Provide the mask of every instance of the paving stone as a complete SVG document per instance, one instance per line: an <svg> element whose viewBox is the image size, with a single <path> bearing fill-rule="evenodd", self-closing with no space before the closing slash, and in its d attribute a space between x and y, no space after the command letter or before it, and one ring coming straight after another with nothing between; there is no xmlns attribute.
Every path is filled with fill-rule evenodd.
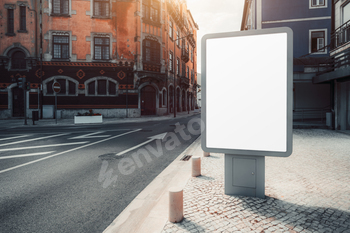
<svg viewBox="0 0 350 233"><path fill-rule="evenodd" d="M350 185L350 157L348 153L350 149L350 136L329 130L294 130L293 140L293 154L287 158L266 157L265 162L266 171L265 178L265 199L224 195L224 154L213 153L208 157L202 157L202 171L203 177L190 177L184 190L184 207L185 217L189 219L189 225L180 225L167 222L163 230L165 232L175 226L176 231L189 232L196 229L200 232L234 232L250 230L250 232L331 232L350 232Z"/></svg>

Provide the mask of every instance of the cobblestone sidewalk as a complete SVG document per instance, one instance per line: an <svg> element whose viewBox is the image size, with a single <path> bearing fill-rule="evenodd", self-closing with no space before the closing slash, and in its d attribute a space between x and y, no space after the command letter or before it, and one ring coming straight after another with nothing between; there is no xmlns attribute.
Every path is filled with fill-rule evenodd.
<svg viewBox="0 0 350 233"><path fill-rule="evenodd" d="M167 222L162 232L293 232L350 232L350 136L332 131L326 130L294 130L294 143L293 154L287 158L266 157L266 179L265 188L266 199L231 196L224 194L224 154L213 154L209 157L202 157L202 177L190 178L184 190L184 220L180 223Z"/></svg>

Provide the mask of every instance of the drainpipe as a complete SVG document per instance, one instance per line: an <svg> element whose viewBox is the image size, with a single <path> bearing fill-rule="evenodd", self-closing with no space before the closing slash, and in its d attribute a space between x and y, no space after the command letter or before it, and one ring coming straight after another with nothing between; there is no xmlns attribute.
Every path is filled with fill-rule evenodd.
<svg viewBox="0 0 350 233"><path fill-rule="evenodd" d="M28 8L29 9L27 10L32 11L35 13L35 57L38 58L38 53L37 46L38 48L37 43L37 11L34 9L30 9L29 5Z"/></svg>

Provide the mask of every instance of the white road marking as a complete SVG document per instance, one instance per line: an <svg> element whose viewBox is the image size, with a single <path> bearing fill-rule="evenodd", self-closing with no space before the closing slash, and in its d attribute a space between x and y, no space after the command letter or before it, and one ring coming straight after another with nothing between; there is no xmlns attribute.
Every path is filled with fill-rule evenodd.
<svg viewBox="0 0 350 233"><path fill-rule="evenodd" d="M90 141L86 141L84 142L80 142L66 143L58 144L44 145L36 146L22 147L12 148L0 149L0 152L5 151L9 151L24 150L33 149L49 147L65 146L69 145L84 144L89 142Z"/></svg>
<svg viewBox="0 0 350 233"><path fill-rule="evenodd" d="M5 138L0 139L0 141L4 140L8 140L17 138L26 137L30 135L20 135L22 136L18 136Z"/></svg>
<svg viewBox="0 0 350 233"><path fill-rule="evenodd" d="M151 139L147 141L137 145L133 147L123 151L116 154L116 156L120 156L139 147L140 147L154 140L161 139L161 140L165 137L167 133L163 133L163 134L156 135L151 137L147 137Z"/></svg>
<svg viewBox="0 0 350 233"><path fill-rule="evenodd" d="M100 132L95 132L88 134L83 135L70 138L67 139L80 139L93 138L97 138L108 137L112 135L95 135L96 134L103 133L106 131L98 131ZM94 134L95 136L93 136Z"/></svg>
<svg viewBox="0 0 350 233"><path fill-rule="evenodd" d="M10 143L0 144L0 146L4 146L16 144L27 142L32 141L43 139L45 139L55 137L61 136L69 134L70 133L63 133L65 134L60 134L48 136L36 138L29 139L20 141L12 142Z"/></svg>
<svg viewBox="0 0 350 233"><path fill-rule="evenodd" d="M35 163L63 154L74 151L80 149L103 142L109 140L126 135L132 133L136 132L141 130L142 129L138 129L136 130L135 130L118 135L108 138L95 142L85 145L78 147L65 151L54 154L43 158L39 159L23 164L0 171L0 174L9 171L22 167Z"/></svg>
<svg viewBox="0 0 350 233"><path fill-rule="evenodd" d="M50 151L48 152L42 152L34 153L24 154L18 155L6 156L0 157L0 160L3 159L20 158L23 157L27 157L40 155L44 155L49 154L54 152L56 151Z"/></svg>

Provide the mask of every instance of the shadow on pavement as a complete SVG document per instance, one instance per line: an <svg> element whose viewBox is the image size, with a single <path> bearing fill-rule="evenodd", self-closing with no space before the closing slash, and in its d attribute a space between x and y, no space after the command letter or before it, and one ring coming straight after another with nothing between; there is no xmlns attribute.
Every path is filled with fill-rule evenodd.
<svg viewBox="0 0 350 233"><path fill-rule="evenodd" d="M285 230L293 230L298 232L304 230L315 232L350 232L350 212L342 211L337 209L322 207L299 205L267 196L265 199L241 197L242 202L241 203L244 210L247 210L251 213L250 216L258 215L258 218L252 218L250 222L252 226L257 225L257 227L261 226L270 225L276 226L278 228L289 228Z"/></svg>

